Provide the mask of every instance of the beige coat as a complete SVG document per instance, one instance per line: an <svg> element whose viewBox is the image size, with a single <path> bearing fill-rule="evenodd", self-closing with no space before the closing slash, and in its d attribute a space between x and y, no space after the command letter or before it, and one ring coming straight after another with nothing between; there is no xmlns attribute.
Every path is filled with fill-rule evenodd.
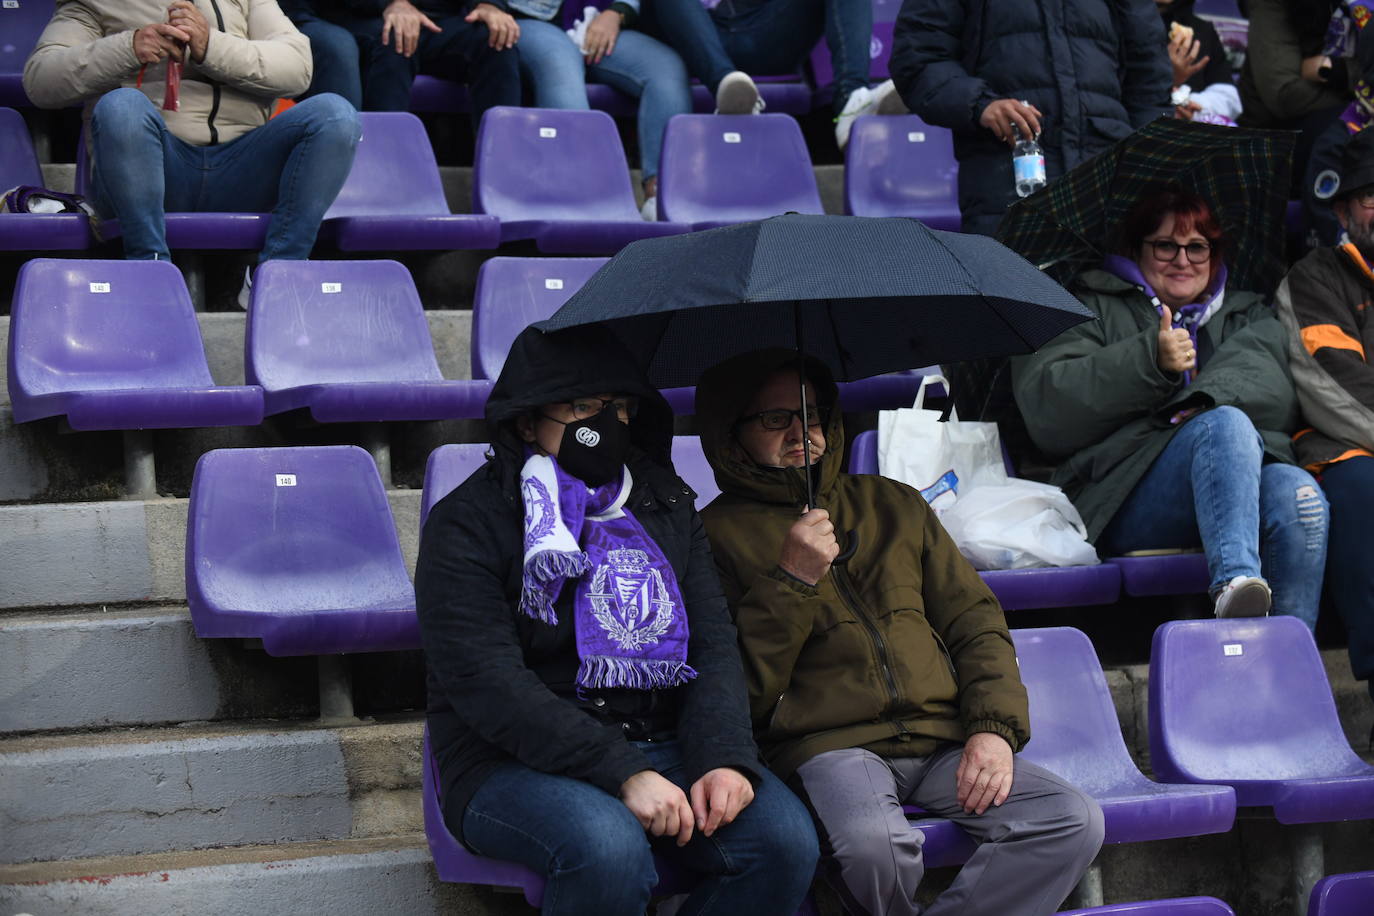
<svg viewBox="0 0 1374 916"><path fill-rule="evenodd" d="M313 70L309 42L281 12L275 0L194 0L211 27L204 62L186 64L180 88L180 110L161 112L172 134L193 145L228 142L267 122L275 99L299 95L308 87ZM41 108L61 108L85 102L85 117L101 95L119 87L136 87L141 66L133 51L133 35L140 27L166 20L169 0L59 0L54 14L25 65L23 86L30 99ZM162 110L166 62L147 66L140 89Z"/></svg>

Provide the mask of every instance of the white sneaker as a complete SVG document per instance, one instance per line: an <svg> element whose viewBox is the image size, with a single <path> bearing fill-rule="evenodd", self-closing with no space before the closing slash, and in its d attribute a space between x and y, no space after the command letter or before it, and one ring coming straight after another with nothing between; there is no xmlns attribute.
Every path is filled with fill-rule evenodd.
<svg viewBox="0 0 1374 916"><path fill-rule="evenodd" d="M646 198L640 209L641 216L646 221L653 222L658 220L657 205L657 201L656 196Z"/></svg>
<svg viewBox="0 0 1374 916"><path fill-rule="evenodd" d="M1272 597L1270 588L1264 579L1256 577L1236 576L1215 597L1214 611L1216 618L1264 617L1268 615L1271 605Z"/></svg>
<svg viewBox="0 0 1374 916"><path fill-rule="evenodd" d="M765 105L752 78L741 71L732 71L721 80L716 93L716 114L737 115L761 113Z"/></svg>
<svg viewBox="0 0 1374 916"><path fill-rule="evenodd" d="M846 147L853 124L857 117L868 114L891 115L906 113L908 110L895 88L893 81L889 79L875 88L861 87L850 94L841 113L836 119L836 138L838 147L842 150Z"/></svg>
<svg viewBox="0 0 1374 916"><path fill-rule="evenodd" d="M237 297L237 305L241 310L248 311L251 299L252 287L252 273L253 267L245 267L245 275L244 282Z"/></svg>

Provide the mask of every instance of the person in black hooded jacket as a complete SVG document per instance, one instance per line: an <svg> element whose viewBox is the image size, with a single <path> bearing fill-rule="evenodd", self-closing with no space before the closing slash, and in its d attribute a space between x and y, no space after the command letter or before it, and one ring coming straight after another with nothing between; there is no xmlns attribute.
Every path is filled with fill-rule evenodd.
<svg viewBox="0 0 1374 916"><path fill-rule="evenodd" d="M759 762L735 634L692 493L670 465L672 411L609 332L596 325L546 335L530 327L517 338L485 408L494 457L433 508L424 528L416 572L417 607L428 672L428 726L439 769L444 820L469 848L482 855L521 862L547 878L543 913L642 914L656 880L652 850L703 876L681 913L793 913L806 895L818 856L817 840L805 807Z"/></svg>
<svg viewBox="0 0 1374 916"><path fill-rule="evenodd" d="M1011 160L1014 124L1022 136L1038 135L1050 182L1159 116L1170 115L1170 69L1159 12L1149 0L904 0L895 26L890 72L906 106L929 123L953 129L958 169L958 190L964 231L992 235L1007 207L1016 199Z"/></svg>
<svg viewBox="0 0 1374 916"><path fill-rule="evenodd" d="M1234 122L1241 112L1240 96L1232 80L1232 73L1224 45L1213 23L1195 13L1194 0L1154 0L1168 31L1168 51L1173 77L1173 91L1179 116L1191 120L1201 110ZM1188 31L1175 35L1176 26ZM1183 86L1189 87L1186 93L1180 91Z"/></svg>

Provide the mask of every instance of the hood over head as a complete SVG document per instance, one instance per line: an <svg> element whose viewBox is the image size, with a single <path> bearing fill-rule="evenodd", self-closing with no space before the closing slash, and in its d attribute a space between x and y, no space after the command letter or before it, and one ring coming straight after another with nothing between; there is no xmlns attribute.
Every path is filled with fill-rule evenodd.
<svg viewBox="0 0 1374 916"><path fill-rule="evenodd" d="M804 468L768 468L757 465L738 442L734 430L736 421L745 413L758 390L772 373L785 368L798 368L798 352L779 347L744 353L713 366L701 375L696 392L696 418L703 450L714 471L716 483L723 492L754 500L799 505L805 501ZM805 355L805 373L814 390L817 406L830 412L824 429L826 452L814 467L818 497L828 492L843 469L844 451L843 421L838 406L838 388L824 362Z"/></svg>
<svg viewBox="0 0 1374 916"><path fill-rule="evenodd" d="M485 415L496 460L515 473L523 465L523 443L515 429L514 419L543 405L606 392L638 396L641 408L629 424L631 444L659 465L670 469L673 422L672 410L616 336L600 324L575 327L548 333L529 326L518 336L486 402Z"/></svg>

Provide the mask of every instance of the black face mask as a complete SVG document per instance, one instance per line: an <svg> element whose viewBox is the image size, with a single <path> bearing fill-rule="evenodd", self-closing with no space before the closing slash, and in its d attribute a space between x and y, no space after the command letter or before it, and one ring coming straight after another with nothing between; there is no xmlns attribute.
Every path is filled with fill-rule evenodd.
<svg viewBox="0 0 1374 916"><path fill-rule="evenodd" d="M620 475L630 444L629 426L619 420L615 408L608 406L596 415L585 420L566 422L556 461L563 469L592 487L599 487Z"/></svg>

